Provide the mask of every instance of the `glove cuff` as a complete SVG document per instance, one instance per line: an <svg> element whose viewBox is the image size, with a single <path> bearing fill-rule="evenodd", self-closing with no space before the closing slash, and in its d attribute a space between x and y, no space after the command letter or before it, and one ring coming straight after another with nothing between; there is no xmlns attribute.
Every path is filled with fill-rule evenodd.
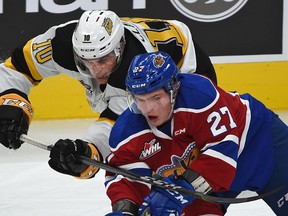
<svg viewBox="0 0 288 216"><path fill-rule="evenodd" d="M31 105L30 102L19 95L15 93L10 93L8 94L7 94L0 96L0 105L4 105L13 106L20 108L21 108L28 117L28 121L30 125L32 118L33 114L33 110Z"/></svg>
<svg viewBox="0 0 288 216"><path fill-rule="evenodd" d="M211 186L209 184L205 179L205 178L200 175L191 169L186 169L186 171L180 176L179 177L184 179L189 183L192 185L195 190L195 191L207 194L208 193L212 190Z"/></svg>
<svg viewBox="0 0 288 216"><path fill-rule="evenodd" d="M115 212L120 211L124 214L122 215L138 215L138 208L136 204L130 200L128 199L121 199L123 200L119 200L115 203L114 203L112 207L114 213Z"/></svg>
<svg viewBox="0 0 288 216"><path fill-rule="evenodd" d="M83 171L78 178L83 179L88 179L94 176L100 169L98 167L94 167L91 165ZM103 160L101 153L98 150L93 144L89 143L88 146L91 152L91 154L90 158L94 160L96 160L102 162Z"/></svg>

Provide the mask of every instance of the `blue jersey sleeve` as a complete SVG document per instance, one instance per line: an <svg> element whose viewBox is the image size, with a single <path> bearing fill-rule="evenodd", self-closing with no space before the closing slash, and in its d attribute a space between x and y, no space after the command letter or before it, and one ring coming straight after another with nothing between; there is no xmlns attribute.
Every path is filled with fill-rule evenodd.
<svg viewBox="0 0 288 216"><path fill-rule="evenodd" d="M198 110L206 107L213 103L217 100L218 94L217 90L216 89L210 80L200 75L194 74L181 74L180 77L181 89L180 87L178 95L179 97L183 97L186 99L181 99L177 101L176 106L175 108L184 107L193 109ZM192 75L193 79L190 78ZM197 100L194 99L197 98ZM190 100L188 99L191 98Z"/></svg>
<svg viewBox="0 0 288 216"><path fill-rule="evenodd" d="M109 139L109 144L112 149L116 148L118 144L130 136L137 133L138 132L149 128L145 118L142 114L135 114L130 111L130 109L127 109L119 116L112 129L111 132Z"/></svg>

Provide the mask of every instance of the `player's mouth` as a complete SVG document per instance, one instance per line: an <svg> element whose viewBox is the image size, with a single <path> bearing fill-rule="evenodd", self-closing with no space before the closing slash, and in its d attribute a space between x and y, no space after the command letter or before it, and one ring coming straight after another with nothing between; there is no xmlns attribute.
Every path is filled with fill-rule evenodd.
<svg viewBox="0 0 288 216"><path fill-rule="evenodd" d="M96 79L101 80L107 79L109 77L107 76L98 76L100 77L96 77Z"/></svg>
<svg viewBox="0 0 288 216"><path fill-rule="evenodd" d="M153 115L149 115L147 116L149 121L153 123L156 123L158 121L158 117Z"/></svg>
<svg viewBox="0 0 288 216"><path fill-rule="evenodd" d="M98 81L96 82L100 82L98 83L103 84L103 82L107 82L107 81L109 77L109 75L105 76L107 75L103 76L98 76L94 78Z"/></svg>

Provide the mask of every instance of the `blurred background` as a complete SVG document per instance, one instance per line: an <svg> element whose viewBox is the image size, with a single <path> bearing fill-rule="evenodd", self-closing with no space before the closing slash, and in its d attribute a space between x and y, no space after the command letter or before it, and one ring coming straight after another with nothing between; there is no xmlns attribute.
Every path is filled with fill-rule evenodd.
<svg viewBox="0 0 288 216"><path fill-rule="evenodd" d="M46 31L49 27L79 18L83 11L94 9L111 9L121 17L138 17L172 19L180 20L187 24L192 33L193 37L211 58L217 73L219 85L227 91L249 92L260 100L269 108L277 112L287 124L288 120L288 1L282 0L167 0L49 0L0 0L0 63L7 59L15 47L33 37ZM103 182L104 174L103 170L94 180L80 182L69 176L60 175L48 167L49 152L37 148L27 144L17 151L11 151L0 146L0 216L11 216L82 215L103 215L110 211L110 204L105 194ZM77 139L82 136L98 115L92 112L85 98L84 90L78 81L64 75L44 79L37 87L32 88L29 98L34 108L35 114L30 128L29 135L52 144L61 138ZM232 206L227 215L236 216L254 215L269 216L274 215L261 200L256 202Z"/></svg>
<svg viewBox="0 0 288 216"><path fill-rule="evenodd" d="M262 101L265 105L274 110L283 110L288 109L288 96L287 92L288 80L288 2L283 0L255 0L251 1L245 0L164 0L158 1L150 0L26 0L0 0L0 25L2 29L0 36L0 61L4 61L18 45L43 32L53 25L60 24L73 19L78 19L85 9L109 9L114 11L121 17L143 17L152 18L175 19L182 21L188 25L194 38L211 58L217 73L219 85L227 91L236 90L241 93L249 92ZM92 113L84 96L84 90L78 81L63 75L45 79L36 87L31 90L30 99L35 110L34 120L84 118L97 117L96 113Z"/></svg>

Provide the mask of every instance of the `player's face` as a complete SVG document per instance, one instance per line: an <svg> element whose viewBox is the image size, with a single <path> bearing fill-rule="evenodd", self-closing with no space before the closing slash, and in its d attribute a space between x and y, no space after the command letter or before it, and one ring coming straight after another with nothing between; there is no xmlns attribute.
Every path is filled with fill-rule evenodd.
<svg viewBox="0 0 288 216"><path fill-rule="evenodd" d="M165 89L160 89L150 93L142 95L135 95L134 99L139 109L145 117L151 124L155 126L159 126L166 122L168 119L170 115L172 107L170 97L170 95L163 90Z"/></svg>
<svg viewBox="0 0 288 216"><path fill-rule="evenodd" d="M99 84L106 84L110 75L114 70L117 64L117 58L113 50L112 52L100 58L94 59L82 59L85 65L90 71L90 72Z"/></svg>

